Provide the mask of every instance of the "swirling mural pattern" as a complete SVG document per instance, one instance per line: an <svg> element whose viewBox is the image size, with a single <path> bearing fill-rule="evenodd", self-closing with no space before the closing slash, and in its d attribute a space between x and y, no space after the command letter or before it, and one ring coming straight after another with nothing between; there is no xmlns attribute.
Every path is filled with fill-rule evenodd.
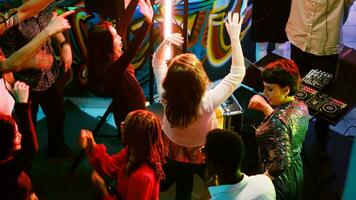
<svg viewBox="0 0 356 200"><path fill-rule="evenodd" d="M188 8L188 44L187 51L195 53L199 59L203 62L209 77L212 80L221 79L229 70L231 58L230 43L223 21L225 20L228 12L238 12L245 15L243 29L241 33L241 39L243 39L250 25L251 11L251 6L242 0L190 0ZM68 18L73 28L67 34L72 46L74 63L72 73L66 81L67 84L77 78L81 88L86 85L86 38L86 32L90 26L98 22L101 18L97 14L86 11L82 1L74 0L62 0L58 2L58 12L62 12L67 9L78 9L78 12ZM146 37L146 39L137 55L133 61L137 74L137 78L143 85L148 79L149 73L149 59L152 52L150 45L150 37ZM155 14L154 27L151 38L154 42L153 46L156 47L162 39L160 28L162 20L163 3L156 1L155 6ZM175 32L183 30L183 24L184 4L183 0L175 1L173 25L173 29ZM129 38L133 36L142 23L143 18L137 10L130 25ZM12 1L17 3L17 0L0 0L0 6L5 6L13 5Z"/></svg>

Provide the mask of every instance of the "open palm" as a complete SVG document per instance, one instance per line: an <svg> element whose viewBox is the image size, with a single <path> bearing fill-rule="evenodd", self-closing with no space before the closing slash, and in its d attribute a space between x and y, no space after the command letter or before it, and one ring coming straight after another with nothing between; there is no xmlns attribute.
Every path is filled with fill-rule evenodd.
<svg viewBox="0 0 356 200"><path fill-rule="evenodd" d="M150 0L139 0L138 5L140 9L141 14L143 14L146 20L147 21L151 22L153 17L153 10Z"/></svg>

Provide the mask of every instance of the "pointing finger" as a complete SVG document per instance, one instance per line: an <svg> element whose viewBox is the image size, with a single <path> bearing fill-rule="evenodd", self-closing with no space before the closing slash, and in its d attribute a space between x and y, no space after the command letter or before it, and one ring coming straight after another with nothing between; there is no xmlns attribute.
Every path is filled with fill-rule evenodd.
<svg viewBox="0 0 356 200"><path fill-rule="evenodd" d="M75 10L71 10L69 11L62 13L64 14L58 15L64 18L76 12Z"/></svg>

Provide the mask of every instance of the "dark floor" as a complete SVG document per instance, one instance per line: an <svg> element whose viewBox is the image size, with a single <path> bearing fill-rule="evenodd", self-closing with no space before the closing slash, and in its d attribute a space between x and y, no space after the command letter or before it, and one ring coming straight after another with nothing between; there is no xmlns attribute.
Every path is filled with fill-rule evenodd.
<svg viewBox="0 0 356 200"><path fill-rule="evenodd" d="M310 124L309 131L304 144L303 153L305 185L304 192L305 199L338 199L343 192L353 139L356 134L356 129L347 127L356 126L356 109L354 108L347 116L335 126L331 126L331 131L327 134L329 138L326 145L322 145L313 132L313 120ZM83 160L73 173L67 173L73 161L49 158L46 156L45 147L47 139L45 128L45 120L43 119L38 124L37 130L40 147L40 151L33 162L31 173L36 191L40 199L51 200L82 200L98 199L98 193L91 184L90 177L91 169L86 160ZM65 135L68 145L76 152L80 151L77 141L79 134L81 128L93 129L99 120L97 116L102 115L109 104L111 100L96 98L68 98L72 101L66 101L66 108L67 114L65 126ZM350 14L343 31L345 44L350 47L356 49L356 39L355 35L356 25L356 8L354 5L350 10ZM97 141L104 143L109 147L109 152L117 152L121 147L119 141L114 137L97 137ZM113 117L110 115L107 120L99 135L105 134L112 135L116 135L116 129L113 121ZM200 179L196 177L192 199L199 199L203 190L203 183ZM175 190L174 186L168 191L160 195L162 200L174 199ZM253 155L255 150L254 144L247 144L250 153ZM349 199L355 199L353 189L349 189L350 193ZM39 119L43 118L44 113L39 113ZM253 165L254 158L252 155L250 161ZM247 101L242 101L241 104L245 105Z"/></svg>
<svg viewBox="0 0 356 200"><path fill-rule="evenodd" d="M344 183L353 139L339 134L331 130L328 134L329 138L326 146L322 146L318 141L313 130L313 121L312 121L305 141L303 153L305 180L305 188L304 193L305 199L334 199L342 193ZM40 147L40 152L33 161L32 172L33 181L40 199L47 199L51 200L62 199L97 199L98 195L97 191L92 187L90 179L91 169L85 158L72 174L68 172L72 162L67 160L48 158L45 151L46 138L45 131L45 120L41 119L37 128ZM79 152L79 147L77 143L79 132L81 128L93 129L99 119L89 115L71 101L79 102L79 99L66 100L66 109L67 113L65 131L67 144L68 143L74 151ZM97 142L106 144L109 148L109 152L117 152L122 148L116 137L104 137L101 135L116 135L116 128L108 123L105 123L98 135ZM93 105L94 101L97 108L86 108L86 111L91 110L91 113L99 114L94 112L101 107L101 111L99 115L105 111L105 106L109 101L102 99L97 100L93 99L82 99L82 101L88 101L88 105ZM203 182L196 176L193 195L192 199L199 199L203 191ZM246 143L248 149L246 157L250 159L248 162L254 162L255 147L253 143ZM174 185L170 190L161 194L161 199L173 199L175 192ZM112 123L112 115L107 119Z"/></svg>

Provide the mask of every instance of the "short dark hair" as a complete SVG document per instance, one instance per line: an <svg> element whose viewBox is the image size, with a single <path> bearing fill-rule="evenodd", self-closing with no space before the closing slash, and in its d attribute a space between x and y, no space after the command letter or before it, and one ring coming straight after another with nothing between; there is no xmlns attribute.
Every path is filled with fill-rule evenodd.
<svg viewBox="0 0 356 200"><path fill-rule="evenodd" d="M16 131L15 133L16 127L16 123L14 119L10 116L0 114L0 160L5 159L10 156L13 151L14 144L13 143L14 137L15 139Z"/></svg>
<svg viewBox="0 0 356 200"><path fill-rule="evenodd" d="M214 129L207 134L204 150L206 154L207 159L215 165L220 167L224 172L228 174L230 173L234 173L238 170L240 170L243 158L244 158L245 150L244 144L240 136L236 133L230 130L220 129Z"/></svg>
<svg viewBox="0 0 356 200"><path fill-rule="evenodd" d="M294 96L300 88L301 80L298 67L297 66L292 60L286 59L280 59L278 60L273 62L267 65L262 71L262 78L264 82L272 84L277 84L282 87L290 86L290 91L289 95Z"/></svg>

